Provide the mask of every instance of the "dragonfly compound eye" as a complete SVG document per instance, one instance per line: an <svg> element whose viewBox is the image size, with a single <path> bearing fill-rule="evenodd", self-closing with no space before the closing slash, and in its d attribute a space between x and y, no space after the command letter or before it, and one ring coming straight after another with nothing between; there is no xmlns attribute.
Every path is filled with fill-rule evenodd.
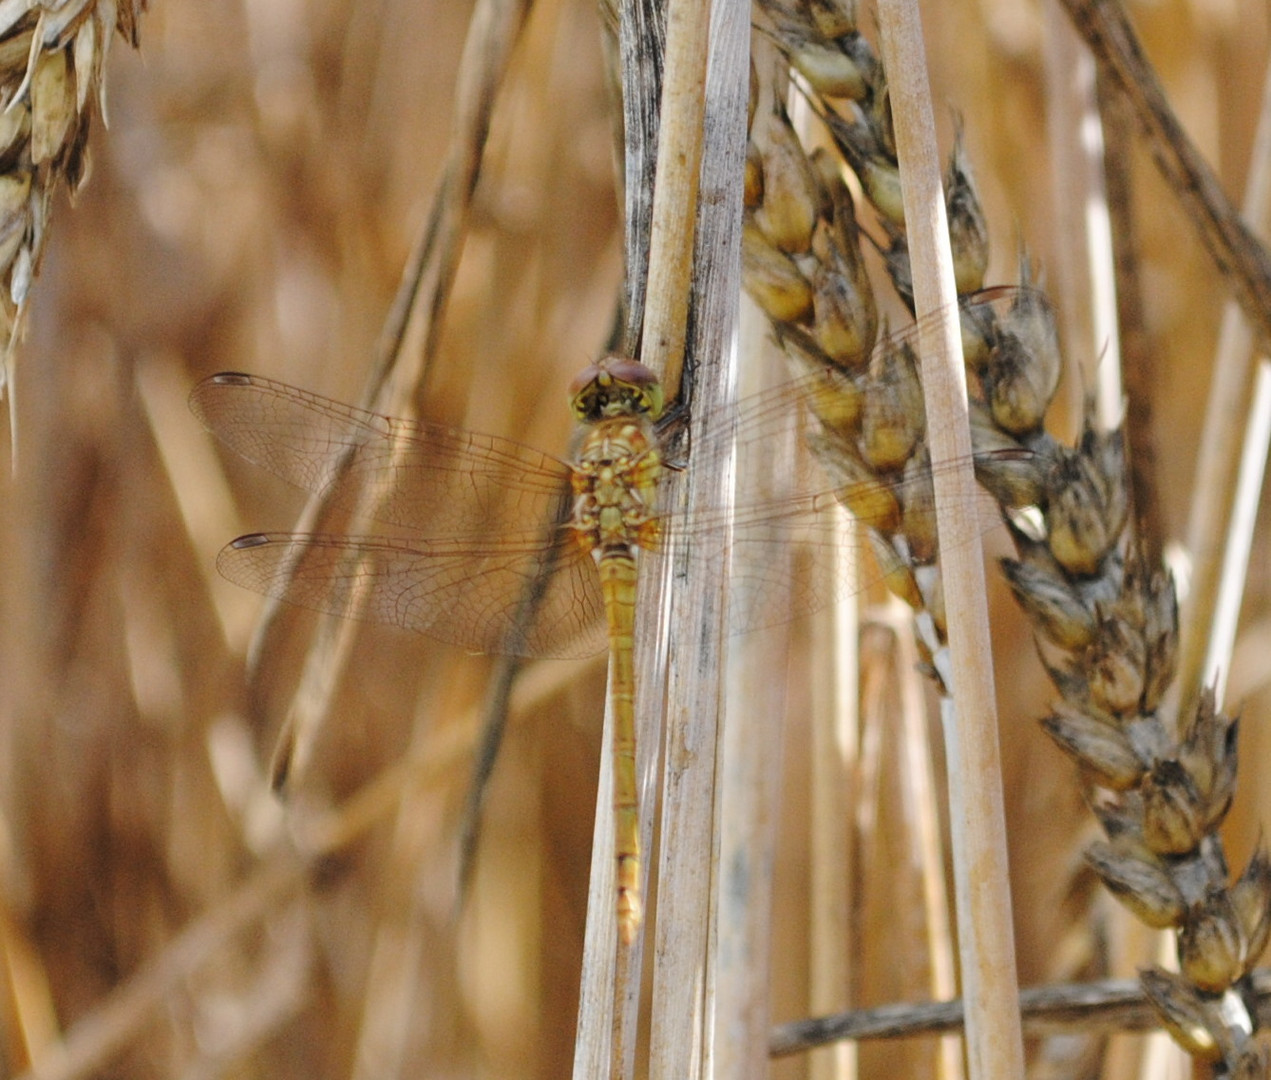
<svg viewBox="0 0 1271 1080"><path fill-rule="evenodd" d="M643 414L655 419L660 415L663 405L660 383L652 370L635 360L611 355L584 369L570 384L571 407L576 417L583 422L592 423L611 416Z"/></svg>

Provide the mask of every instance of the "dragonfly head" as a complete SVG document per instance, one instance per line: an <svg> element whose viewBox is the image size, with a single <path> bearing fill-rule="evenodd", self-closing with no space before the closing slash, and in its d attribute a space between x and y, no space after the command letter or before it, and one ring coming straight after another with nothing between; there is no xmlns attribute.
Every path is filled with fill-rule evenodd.
<svg viewBox="0 0 1271 1080"><path fill-rule="evenodd" d="M662 390L657 377L652 370L636 360L619 356L608 356L587 367L576 376L570 385L571 408L576 418L585 423L594 423L610 417L629 415L644 415L657 420L663 409Z"/></svg>

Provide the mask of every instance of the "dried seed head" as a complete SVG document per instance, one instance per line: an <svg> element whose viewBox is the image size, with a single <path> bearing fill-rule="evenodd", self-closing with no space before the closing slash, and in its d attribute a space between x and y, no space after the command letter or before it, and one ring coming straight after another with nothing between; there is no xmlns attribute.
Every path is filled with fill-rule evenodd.
<svg viewBox="0 0 1271 1080"><path fill-rule="evenodd" d="M914 576L922 596L922 608L919 608L916 626L920 640L926 632L924 628L924 616L929 617L935 636L932 640L933 647L936 642L943 642L947 640L947 622L942 577L939 565L934 563L929 565L915 565ZM893 538L893 544L903 547L905 538L901 535ZM935 674L939 677L938 669Z"/></svg>
<svg viewBox="0 0 1271 1080"><path fill-rule="evenodd" d="M1241 877L1230 890L1231 902L1247 942L1246 971L1251 969L1259 960L1271 935L1271 861L1261 840Z"/></svg>
<svg viewBox="0 0 1271 1080"><path fill-rule="evenodd" d="M820 346L836 365L846 370L858 369L868 360L877 337L878 317L873 292L858 249L841 250L834 241L837 231L822 221L817 226L813 241L813 248L817 261L812 277L813 293L813 335Z"/></svg>
<svg viewBox="0 0 1271 1080"><path fill-rule="evenodd" d="M825 117L832 135L844 158L856 174L867 197L879 213L893 224L904 228L903 202L898 169L894 159L887 155L873 129L864 122L847 120L830 111Z"/></svg>
<svg viewBox="0 0 1271 1080"><path fill-rule="evenodd" d="M982 377L986 398L995 422L1004 430L1017 435L1027 435L1040 427L1056 386L1047 380L1045 372L1035 367L1019 339L1009 332L999 332Z"/></svg>
<svg viewBox="0 0 1271 1080"><path fill-rule="evenodd" d="M1168 756L1175 744L1171 735L1159 717L1153 714L1121 718L1120 725L1141 761L1150 762L1161 760Z"/></svg>
<svg viewBox="0 0 1271 1080"><path fill-rule="evenodd" d="M820 191L820 215L834 227L830 237L837 249L858 263L862 262L859 227L856 218L854 201L845 180L844 168L838 158L824 147L818 147L811 156L810 163Z"/></svg>
<svg viewBox="0 0 1271 1080"><path fill-rule="evenodd" d="M1224 1080L1264 1080L1271 1072L1271 1050L1265 1044L1249 1041L1235 1052L1224 1055Z"/></svg>
<svg viewBox="0 0 1271 1080"><path fill-rule="evenodd" d="M1125 734L1116 726L1062 702L1056 705L1054 714L1042 721L1043 728L1059 745L1095 776L1096 782L1110 789L1124 791L1136 787L1144 776L1146 765L1138 756Z"/></svg>
<svg viewBox="0 0 1271 1080"><path fill-rule="evenodd" d="M1117 606L1121 612L1135 621L1143 638L1145 658L1145 683L1142 706L1144 711L1150 712L1156 709L1172 681L1176 666L1178 623L1177 602L1172 580L1169 575L1149 568L1148 559L1135 547L1129 552L1123 584Z"/></svg>
<svg viewBox="0 0 1271 1080"><path fill-rule="evenodd" d="M1012 339L1012 347L1026 357L1038 398L1043 401L1042 413L1052 398L1058 385L1063 365L1053 308L1044 293L1030 285L1031 276L1026 256L1021 253L1020 277L1021 285L1012 295L1012 302L998 318L997 327L1000 337Z"/></svg>
<svg viewBox="0 0 1271 1080"><path fill-rule="evenodd" d="M1226 890L1217 890L1188 910L1177 939L1181 973L1202 991L1221 993L1244 974L1246 943L1237 917Z"/></svg>
<svg viewBox="0 0 1271 1080"><path fill-rule="evenodd" d="M826 97L862 100L868 95L873 66L877 63L872 51L858 33L841 40L820 40L806 39L789 50L790 62L806 79L816 92Z"/></svg>
<svg viewBox="0 0 1271 1080"><path fill-rule="evenodd" d="M879 222L888 237L889 243L887 248L877 247L883 259L886 271L899 298L912 313L914 309L912 270L905 230L894 225L885 218L880 218Z"/></svg>
<svg viewBox="0 0 1271 1080"><path fill-rule="evenodd" d="M1155 712L1175 678L1179 642L1177 600L1172 580L1166 575L1155 575L1150 585L1150 602L1146 614L1144 634L1147 647L1148 677L1144 692L1144 709Z"/></svg>
<svg viewBox="0 0 1271 1080"><path fill-rule="evenodd" d="M1083 648L1093 640L1095 625L1094 616L1062 576L1053 574L1044 566L1032 561L1024 562L1004 558L1000 564L1017 601L1034 624L1034 630L1061 647L1072 650Z"/></svg>
<svg viewBox="0 0 1271 1080"><path fill-rule="evenodd" d="M13 303L17 308L24 304L35 273L34 261L31 244L22 244L13 261L8 292ZM38 228L39 216L35 215ZM14 325L10 319L9 326Z"/></svg>
<svg viewBox="0 0 1271 1080"><path fill-rule="evenodd" d="M882 154L893 163L897 158L890 92L885 70L880 63L873 72L869 91L862 105L865 118L874 134Z"/></svg>
<svg viewBox="0 0 1271 1080"><path fill-rule="evenodd" d="M1115 715L1129 715L1138 712L1145 682L1146 655L1141 633L1117 612L1100 615L1094 641L1083 659L1089 678L1091 696L1100 708Z"/></svg>
<svg viewBox="0 0 1271 1080"><path fill-rule="evenodd" d="M1127 500L1124 477L1124 461L1119 433L1099 434L1088 428L1077 451L1061 451L1054 456L1055 467L1047 483L1051 493L1048 518L1050 550L1062 566L1074 574L1093 575L1118 541L1126 520Z"/></svg>
<svg viewBox="0 0 1271 1080"><path fill-rule="evenodd" d="M30 133L31 116L30 111L25 102L18 101L11 104L5 109L0 109L0 167L10 170L16 163L15 158L24 146Z"/></svg>
<svg viewBox="0 0 1271 1080"><path fill-rule="evenodd" d="M949 232L954 265L956 289L959 294L975 292L983 287L989 256L988 224L979 200L964 143L963 125L959 117L955 125L956 130L954 146L944 182Z"/></svg>
<svg viewBox="0 0 1271 1080"><path fill-rule="evenodd" d="M1038 505L1044 497L1044 483L1053 444L1047 439L1038 441L1034 448L1026 448L994 424L982 403L972 399L970 403L970 424L977 479L1005 510L1017 510Z"/></svg>
<svg viewBox="0 0 1271 1080"><path fill-rule="evenodd" d="M855 10L848 11L836 0L816 0L793 8L774 0L761 0L760 7L766 17L765 28L796 69L800 72L819 95L860 100L867 96L878 62L871 48L856 31Z"/></svg>
<svg viewBox="0 0 1271 1080"><path fill-rule="evenodd" d="M959 303L962 345L964 362L968 369L978 374L984 370L996 339L999 316L994 304L996 290L988 290L986 294L961 297Z"/></svg>
<svg viewBox="0 0 1271 1080"><path fill-rule="evenodd" d="M857 7L856 0L808 0L807 5L814 29L821 37L829 39L853 35L857 36Z"/></svg>
<svg viewBox="0 0 1271 1080"><path fill-rule="evenodd" d="M802 75L817 94L827 97L858 99L866 92L867 84L863 74L850 58L832 44L825 41L806 39L790 45L788 54L791 65Z"/></svg>
<svg viewBox="0 0 1271 1080"><path fill-rule="evenodd" d="M924 603L923 595L911 566L895 549L886 537L872 530L867 533L873 551L883 575L882 580L891 592L912 609L920 611Z"/></svg>
<svg viewBox="0 0 1271 1080"><path fill-rule="evenodd" d="M1073 577L1072 581L1084 601L1092 610L1109 609L1115 607L1123 601L1125 593L1124 584L1124 563L1120 552L1114 549L1105 559L1097 576L1083 580Z"/></svg>
<svg viewBox="0 0 1271 1080"><path fill-rule="evenodd" d="M808 250L817 216L820 191L806 154L779 103L767 116L757 119L752 129L752 142L757 146L762 157L763 201L753 214L756 222L777 249L794 254Z"/></svg>
<svg viewBox="0 0 1271 1080"><path fill-rule="evenodd" d="M872 87L876 85L880 77L881 66L869 42L857 32L837 36L837 44L845 57L850 61L861 81L860 86L853 80L843 80L842 89L851 91L842 96L858 101L866 100L870 96Z"/></svg>
<svg viewBox="0 0 1271 1080"><path fill-rule="evenodd" d="M135 48L139 45L139 34L138 19L140 12L145 10L148 0L118 0L117 7L113 13L118 33ZM98 16L104 18L110 7L106 4L98 4L97 9Z"/></svg>
<svg viewBox="0 0 1271 1080"><path fill-rule="evenodd" d="M0 273L8 269L16 254L19 245L26 235L29 218L29 202L32 180L29 172L16 172L0 176Z"/></svg>
<svg viewBox="0 0 1271 1080"><path fill-rule="evenodd" d="M753 141L747 143L747 153L744 174L744 184L743 188L744 204L747 208L752 209L759 205L763 196L763 171L762 156Z"/></svg>
<svg viewBox="0 0 1271 1080"><path fill-rule="evenodd" d="M1046 386L1038 386L1027 356L1022 351L1017 340L1009 335L999 335L983 376L985 397L996 424L1013 435L1026 435L1040 427L1050 401Z"/></svg>
<svg viewBox="0 0 1271 1080"><path fill-rule="evenodd" d="M839 199L846 199L847 217L854 232L856 227L853 199L845 183L845 171L840 159L824 146L816 146L809 156L809 164L817 181L821 199L819 207L819 217L829 221L834 221L836 216L836 204Z"/></svg>
<svg viewBox="0 0 1271 1080"><path fill-rule="evenodd" d="M1179 750L1179 763L1186 771L1203 803L1205 826L1209 829L1216 828L1226 814L1234 797L1237 771L1238 718L1217 712L1212 689L1207 689L1201 696L1191 727Z"/></svg>
<svg viewBox="0 0 1271 1080"><path fill-rule="evenodd" d="M1096 841L1085 853L1085 859L1110 891L1138 918L1148 926L1159 929L1175 927L1180 924L1186 909L1186 904L1181 892L1169 874L1158 862L1127 851L1121 851L1106 843Z"/></svg>
<svg viewBox="0 0 1271 1080"><path fill-rule="evenodd" d="M48 213L56 187L64 182L72 196L88 174L88 107L94 95L105 119L104 60L116 29L135 43L138 0L117 0L111 3L41 1L11 5L0 17L0 66L8 86L0 98L0 178L5 189L0 197L0 272L5 273L0 311L0 328L11 340L41 257Z"/></svg>
<svg viewBox="0 0 1271 1080"><path fill-rule="evenodd" d="M1160 861L1159 856L1148 847L1142 836L1141 823L1141 802L1136 792L1114 795L1106 792L1092 791L1089 795L1088 802L1092 813L1115 848L1120 854L1133 855L1145 861Z"/></svg>
<svg viewBox="0 0 1271 1080"><path fill-rule="evenodd" d="M1205 834L1205 808L1203 799L1186 770L1175 760L1164 760L1155 763L1141 785L1143 836L1150 849L1162 855L1182 855L1194 850Z"/></svg>
<svg viewBox="0 0 1271 1080"><path fill-rule="evenodd" d="M60 49L41 53L36 61L31 80L30 95L32 114L31 154L33 163L39 165L51 160L61 152L67 143L72 123L76 116L74 76L71 70L67 51Z"/></svg>
<svg viewBox="0 0 1271 1080"><path fill-rule="evenodd" d="M743 283L748 293L773 321L791 323L803 320L813 311L813 295L811 286L792 259L774 246L754 222L751 215L747 215L742 234Z"/></svg>
<svg viewBox="0 0 1271 1080"><path fill-rule="evenodd" d="M96 19L88 18L81 23L74 36L72 51L73 67L76 74L76 111L82 113L85 107L92 83L100 83L100 66L101 52L97 47L100 33ZM106 33L110 32L108 27Z"/></svg>
<svg viewBox="0 0 1271 1080"><path fill-rule="evenodd" d="M86 180L90 170L90 161L87 144L89 125L84 122L77 122L71 129L72 134L58 160L67 186L68 193L73 202L75 195Z"/></svg>
<svg viewBox="0 0 1271 1080"><path fill-rule="evenodd" d="M905 464L904 472L903 501L904 516L901 531L905 536L914 559L923 564L934 562L938 553L937 519L934 510L934 492L930 472L930 459L927 445L921 444Z"/></svg>
<svg viewBox="0 0 1271 1080"><path fill-rule="evenodd" d="M862 420L861 447L863 459L875 469L884 470L898 468L906 462L921 438L924 430L925 415L915 356L908 342L887 341L876 351L870 365L870 378L865 387L865 406Z"/></svg>
<svg viewBox="0 0 1271 1080"><path fill-rule="evenodd" d="M863 524L885 533L895 532L899 528L902 518L902 508L891 486L862 461L848 439L832 436L825 431L808 434L808 444L835 486L835 498Z"/></svg>
<svg viewBox="0 0 1271 1080"><path fill-rule="evenodd" d="M1180 976L1153 965L1140 970L1140 982L1147 996L1163 1020L1164 1025L1176 1042L1191 1055L1206 1061L1216 1061L1222 1058L1222 1048L1214 1033L1217 1018L1213 1015L1210 1005L1190 983Z"/></svg>
<svg viewBox="0 0 1271 1080"><path fill-rule="evenodd" d="M863 393L859 384L859 376L842 370L808 333L796 326L785 325L777 328L778 337L788 357L806 380L804 400L822 426L848 440L853 440L859 431L859 423L863 408Z"/></svg>
<svg viewBox="0 0 1271 1080"><path fill-rule="evenodd" d="M1052 682L1059 691L1062 697L1071 707L1084 711L1093 711L1093 707L1089 702L1089 696L1084 677L1075 665L1052 661L1044 649L1040 657ZM1103 717L1110 722L1115 718Z"/></svg>

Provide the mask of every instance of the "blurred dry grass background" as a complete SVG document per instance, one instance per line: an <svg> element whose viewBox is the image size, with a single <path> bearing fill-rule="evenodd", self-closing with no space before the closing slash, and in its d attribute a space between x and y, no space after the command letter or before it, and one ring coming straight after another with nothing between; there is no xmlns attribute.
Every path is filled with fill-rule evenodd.
<svg viewBox="0 0 1271 1080"><path fill-rule="evenodd" d="M112 128L92 134L93 173L75 208L58 205L17 373L16 459L4 467L0 628L0 1075L18 1075L65 1035L88 1050L80 1076L562 1077L571 1060L604 679L603 663L538 663L524 673L486 807L472 897L456 918L456 840L488 662L389 631L362 630L284 817L266 793L265 770L315 619L285 612L248 663L259 600L216 578L214 552L237 532L290 526L302 501L267 475L219 453L185 408L194 381L226 368L262 373L355 402L444 153L469 4L278 0L217 4L164 0L143 19L140 55L117 49L108 78ZM612 177L613 137L596 10L584 0L540 0L494 114L487 163L424 414L561 452L569 435L565 384L604 344L621 275L621 225ZM1012 280L1017 241L1052 267L1065 223L1053 218L1038 8L1025 0L957 0L926 11L935 95L960 111L995 237L992 282ZM1090 824L1068 765L1034 724L1050 695L1001 589L999 687L1021 980L1032 984L1064 966L1055 954L1084 939L1089 911L1064 895ZM1140 148L1119 146L1133 161L1155 392L1151 401L1168 535L1181 535L1223 287ZM1271 36L1266 0L1155 0L1130 7L1177 111L1235 199L1241 194ZM904 751L885 725L874 748L875 798L857 812L871 839L859 868L859 1005L927 996L911 849L914 825L897 781ZM774 1019L804 1015L808 745L795 708L789 721L774 939ZM1232 705L1243 705L1241 789L1226 831L1232 865L1243 865L1271 801L1259 774L1270 752L1265 647L1246 649L1231 675ZM862 1074L931 1071L930 1042L865 1052ZM1265 640L1270 551L1257 545L1246 612L1250 641ZM778 1077L806 1075L798 1059L773 1068ZM319 855L302 873L291 849Z"/></svg>

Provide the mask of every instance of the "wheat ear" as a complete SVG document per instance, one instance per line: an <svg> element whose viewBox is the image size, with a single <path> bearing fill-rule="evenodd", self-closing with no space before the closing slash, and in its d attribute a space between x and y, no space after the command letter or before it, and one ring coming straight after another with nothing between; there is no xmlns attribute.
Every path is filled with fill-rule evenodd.
<svg viewBox="0 0 1271 1080"><path fill-rule="evenodd" d="M1142 981L1166 1028L1192 1054L1218 1063L1222 1075L1242 1075L1262 1067L1266 1052L1249 1039L1257 1021L1244 1002L1249 974L1271 930L1271 863L1261 845L1238 881L1230 886L1218 827L1231 803L1235 779L1235 721L1217 710L1210 695L1176 725L1166 724L1159 707L1175 672L1178 626L1173 582L1141 555L1128 527L1125 450L1119 432L1099 431L1089 418L1076 447L1061 446L1042 426L1061 366L1052 312L1042 293L1026 287L1007 305L967 304L963 333L976 386L972 403L975 451L1021 447L1028 455L980 459L980 478L1008 514L1031 505L1031 524L1013 527L1019 558L1003 563L1012 589L1030 619L1061 700L1043 724L1048 733L1079 762L1093 808L1109 839L1086 853L1090 864L1118 898L1151 925L1178 929L1181 974L1149 968ZM812 446L843 483L844 501L895 482L895 462L881 464L862 407L844 405L896 382L863 369L875 314L860 260L854 212L836 164L815 151L798 171L780 112L754 121L745 271L749 289L796 360L835 361L831 380L847 388L824 410ZM852 23L830 24L822 8L763 4L769 31L785 48L888 236L884 262L901 297L909 293L909 265L885 76ZM943 623L932 541L900 509L883 514L872 504L853 507L871 529L890 570L887 583L917 610L920 636L942 678ZM945 185L960 290L980 287L988 237L959 137ZM791 175L807 176L801 196L809 226L795 230ZM857 341L841 327L847 299L854 303ZM847 94L847 105L833 108L826 99ZM836 65L826 58L835 46L841 55ZM1022 283L1032 276L1022 259Z"/></svg>
<svg viewBox="0 0 1271 1080"><path fill-rule="evenodd" d="M88 174L87 136L94 107L106 118L104 66L116 30L135 48L138 43L138 20L146 0L118 0L110 4L89 0L66 3L43 0L35 4L6 6L7 22L0 25L0 335L6 340L6 360L0 391L11 381L13 348L19 335L30 289L41 261L53 197L64 184L73 196Z"/></svg>

